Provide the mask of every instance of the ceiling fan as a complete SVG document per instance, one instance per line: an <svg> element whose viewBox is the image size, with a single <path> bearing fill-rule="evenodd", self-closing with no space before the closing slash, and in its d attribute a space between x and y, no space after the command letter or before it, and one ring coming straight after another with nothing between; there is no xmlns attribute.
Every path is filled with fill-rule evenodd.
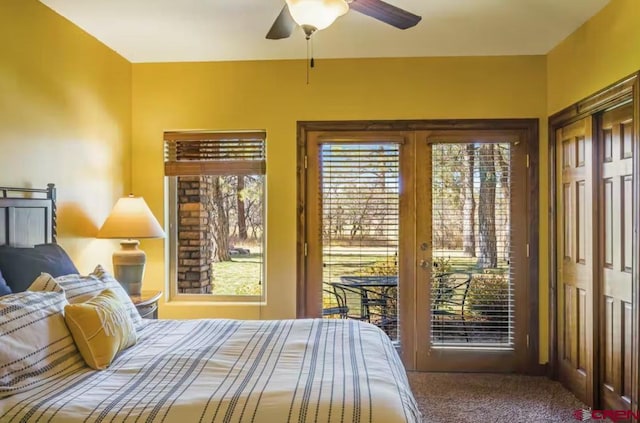
<svg viewBox="0 0 640 423"><path fill-rule="evenodd" d="M301 26L308 40L316 30L321 30L329 26L339 17L351 9L400 29L406 29L414 26L420 21L421 17L380 0L286 0L285 4L266 36L267 39L280 39L290 37L296 25Z"/></svg>

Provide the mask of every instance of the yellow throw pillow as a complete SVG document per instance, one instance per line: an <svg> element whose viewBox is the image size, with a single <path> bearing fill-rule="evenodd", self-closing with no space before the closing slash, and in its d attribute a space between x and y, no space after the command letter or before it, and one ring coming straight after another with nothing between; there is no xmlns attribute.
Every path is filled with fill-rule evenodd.
<svg viewBox="0 0 640 423"><path fill-rule="evenodd" d="M118 295L110 289L105 289L98 295L83 303L69 304L65 306L65 321L73 337L74 341L86 363L92 368L98 370L106 369L118 353L131 346L137 342L137 335L125 304L120 301Z"/></svg>

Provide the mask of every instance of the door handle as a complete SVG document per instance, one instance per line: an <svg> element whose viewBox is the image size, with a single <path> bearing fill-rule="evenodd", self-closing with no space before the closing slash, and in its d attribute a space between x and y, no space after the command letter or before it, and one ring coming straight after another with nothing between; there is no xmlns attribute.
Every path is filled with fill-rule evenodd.
<svg viewBox="0 0 640 423"><path fill-rule="evenodd" d="M430 262L427 260L424 259L420 260L420 267L425 270L429 268L430 266Z"/></svg>

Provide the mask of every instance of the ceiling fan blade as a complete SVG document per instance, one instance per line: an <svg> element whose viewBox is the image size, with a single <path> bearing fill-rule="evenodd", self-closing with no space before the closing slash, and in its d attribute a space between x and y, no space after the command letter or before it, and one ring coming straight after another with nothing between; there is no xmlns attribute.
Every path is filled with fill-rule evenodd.
<svg viewBox="0 0 640 423"><path fill-rule="evenodd" d="M267 39L271 39L275 40L284 38L288 38L292 33L296 25L296 24L291 16L286 3L270 29L266 36Z"/></svg>
<svg viewBox="0 0 640 423"><path fill-rule="evenodd" d="M353 0L349 5L351 9L376 19L400 29L406 29L415 26L421 19L421 17L380 0Z"/></svg>

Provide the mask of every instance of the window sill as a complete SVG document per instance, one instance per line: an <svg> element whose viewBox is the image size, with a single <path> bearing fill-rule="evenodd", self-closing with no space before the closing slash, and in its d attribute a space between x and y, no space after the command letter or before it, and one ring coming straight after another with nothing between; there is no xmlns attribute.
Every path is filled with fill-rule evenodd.
<svg viewBox="0 0 640 423"><path fill-rule="evenodd" d="M170 307L173 306L222 306L226 307L231 306L243 306L241 307L252 306L263 307L267 305L267 302L259 298L255 300L240 299L236 300L230 299L208 299L204 298L200 299L190 299L174 298L167 301L165 305Z"/></svg>

